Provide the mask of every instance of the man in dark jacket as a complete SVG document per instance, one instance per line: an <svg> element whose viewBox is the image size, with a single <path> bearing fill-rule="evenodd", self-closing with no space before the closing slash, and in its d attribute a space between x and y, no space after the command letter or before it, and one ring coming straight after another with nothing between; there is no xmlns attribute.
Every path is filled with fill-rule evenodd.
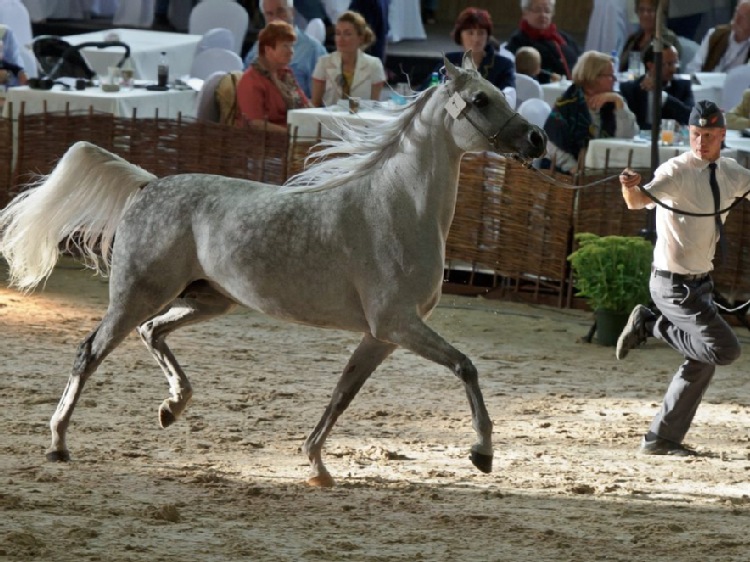
<svg viewBox="0 0 750 562"><path fill-rule="evenodd" d="M674 46L666 44L662 54L662 69L661 116L665 119L672 119L681 125L687 125L694 102L690 80L684 79L675 79L674 75L678 67L679 56ZM651 129L651 123L655 67L653 46L650 45L644 52L642 58L647 73L635 80L624 82L620 85L620 92L636 117L640 129Z"/></svg>

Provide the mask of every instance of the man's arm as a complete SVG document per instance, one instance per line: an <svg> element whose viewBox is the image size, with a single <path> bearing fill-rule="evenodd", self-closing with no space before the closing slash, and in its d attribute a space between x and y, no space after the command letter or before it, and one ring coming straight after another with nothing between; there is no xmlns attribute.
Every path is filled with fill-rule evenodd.
<svg viewBox="0 0 750 562"><path fill-rule="evenodd" d="M632 210L645 208L652 200L640 189L639 185L641 181L641 175L631 170L626 168L619 176L621 184L623 198L628 208Z"/></svg>

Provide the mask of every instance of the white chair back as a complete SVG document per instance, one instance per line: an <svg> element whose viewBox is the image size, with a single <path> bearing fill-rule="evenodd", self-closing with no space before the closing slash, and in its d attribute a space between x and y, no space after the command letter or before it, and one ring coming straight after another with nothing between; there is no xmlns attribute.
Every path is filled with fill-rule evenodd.
<svg viewBox="0 0 750 562"><path fill-rule="evenodd" d="M24 71L28 78L37 78L39 74L37 60L31 48L24 46L20 47L21 56L23 60L23 67Z"/></svg>
<svg viewBox="0 0 750 562"><path fill-rule="evenodd" d="M545 122L551 111L551 107L545 100L538 98L532 98L522 102L518 108L518 113L531 123L540 127L543 127Z"/></svg>
<svg viewBox="0 0 750 562"><path fill-rule="evenodd" d="M190 14L188 29L189 33L202 35L211 29L219 27L229 29L234 37L234 52L240 54L249 25L249 16L247 10L236 1L228 0L204 0L194 7Z"/></svg>
<svg viewBox="0 0 750 562"><path fill-rule="evenodd" d="M519 107L524 101L535 98L543 98L543 91L540 84L533 78L527 75L518 73L520 74L516 74L516 107Z"/></svg>
<svg viewBox="0 0 750 562"><path fill-rule="evenodd" d="M199 53L194 57L190 73L191 77L202 79L206 79L213 73L220 71L226 72L238 70L243 71L243 62L239 55L229 50L218 48L210 48Z"/></svg>
<svg viewBox="0 0 750 562"><path fill-rule="evenodd" d="M204 121L218 123L220 122L220 111L215 96L215 91L217 86L226 73L225 71L216 71L209 75L204 81L201 89L198 94L195 113L198 121Z"/></svg>
<svg viewBox="0 0 750 562"><path fill-rule="evenodd" d="M305 33L310 36L318 40L321 44L325 44L326 36L326 30L324 22L321 18L312 18L308 23L305 29Z"/></svg>
<svg viewBox="0 0 750 562"><path fill-rule="evenodd" d="M143 27L148 28L152 26L154 18L155 4L155 0L130 0L126 2L122 1L119 2L113 18L113 25L118 26Z"/></svg>
<svg viewBox="0 0 750 562"><path fill-rule="evenodd" d="M204 33L196 48L196 54L201 52L210 48L219 48L229 50L235 53L235 39L233 34L228 28L213 28Z"/></svg>
<svg viewBox="0 0 750 562"><path fill-rule="evenodd" d="M20 47L32 45L33 37L31 19L29 11L20 0L12 0L10 1L0 2L0 23L5 25L12 30L14 37L17 41Z"/></svg>
<svg viewBox="0 0 750 562"><path fill-rule="evenodd" d="M746 64L732 69L727 73L722 94L721 108L725 111L729 111L739 104L744 91L750 86L750 65Z"/></svg>
<svg viewBox="0 0 750 562"><path fill-rule="evenodd" d="M680 48L680 58L679 62L681 68L680 72L686 72L688 65L693 59L700 46L697 42L686 37L678 36L678 40Z"/></svg>

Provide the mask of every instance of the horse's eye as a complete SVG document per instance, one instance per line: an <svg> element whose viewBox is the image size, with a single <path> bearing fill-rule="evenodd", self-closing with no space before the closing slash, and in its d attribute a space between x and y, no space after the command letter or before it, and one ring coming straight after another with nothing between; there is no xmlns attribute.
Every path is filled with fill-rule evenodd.
<svg viewBox="0 0 750 562"><path fill-rule="evenodd" d="M475 93L472 99L472 103L478 108L482 108L488 105L489 101L488 95L484 91L480 91Z"/></svg>

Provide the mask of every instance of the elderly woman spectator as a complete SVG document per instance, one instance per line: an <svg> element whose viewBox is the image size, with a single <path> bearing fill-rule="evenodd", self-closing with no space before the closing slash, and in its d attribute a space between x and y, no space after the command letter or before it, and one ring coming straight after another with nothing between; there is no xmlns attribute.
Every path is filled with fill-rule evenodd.
<svg viewBox="0 0 750 562"><path fill-rule="evenodd" d="M374 41L375 35L360 13L347 11L340 15L336 22L335 35L336 51L320 58L313 72L312 95L312 104L317 107L334 105L339 99L355 97L378 100L385 81L385 70L380 59L365 53L364 49Z"/></svg>
<svg viewBox="0 0 750 562"><path fill-rule="evenodd" d="M555 0L521 0L520 4L522 13L522 17L519 28L510 37L506 46L508 50L514 53L523 46L532 46L538 50L542 58L542 69L571 79L571 70L582 52L571 35L563 31L559 31L552 21L555 9Z"/></svg>
<svg viewBox="0 0 750 562"><path fill-rule="evenodd" d="M609 55L595 51L587 51L579 58L572 71L572 84L555 103L543 127L549 138L547 149L548 156L554 161L557 168L568 173L574 172L578 166L578 158L582 149L587 147L589 141L594 138L632 138L639 130L635 116L620 95L614 91L616 77L613 58Z"/></svg>
<svg viewBox="0 0 750 562"><path fill-rule="evenodd" d="M627 38L623 47L620 57L619 71L624 72L628 70L629 60L630 54L634 52L643 53L650 45L656 34L656 18L659 0L637 0L635 4L635 11L637 15L639 23L639 28ZM681 47L678 39L676 35L663 24L662 31L662 40L676 48L678 55L678 60L681 53Z"/></svg>
<svg viewBox="0 0 750 562"><path fill-rule="evenodd" d="M739 104L731 109L726 114L726 121L727 129L736 130L742 130L750 128L750 89L746 89Z"/></svg>
<svg viewBox="0 0 750 562"><path fill-rule="evenodd" d="M258 56L244 73L237 84L238 125L248 123L252 126L267 127L271 130L286 131L288 110L309 106L309 102L296 80L289 66L294 53L295 31L291 25L282 21L272 21L258 34Z"/></svg>

